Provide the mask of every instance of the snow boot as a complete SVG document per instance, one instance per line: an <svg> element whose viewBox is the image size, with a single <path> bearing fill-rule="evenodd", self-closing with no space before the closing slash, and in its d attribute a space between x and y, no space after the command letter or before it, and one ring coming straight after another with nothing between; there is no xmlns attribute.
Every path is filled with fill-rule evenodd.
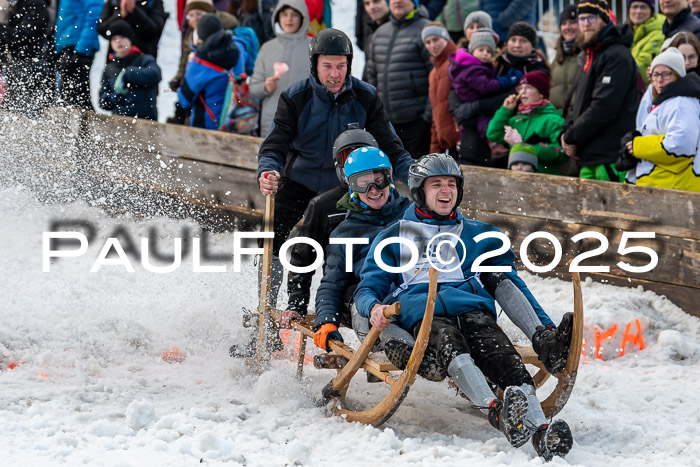
<svg viewBox="0 0 700 467"><path fill-rule="evenodd" d="M413 348L409 343L396 339L392 339L384 342L384 353L392 364L399 369L405 369L409 361ZM435 355L426 348L421 364L418 369L418 374L424 378L433 381L439 382L445 379L447 372L444 366L439 363Z"/></svg>
<svg viewBox="0 0 700 467"><path fill-rule="evenodd" d="M538 455L548 462L552 460L555 455L563 457L570 451L573 446L573 435L567 423L563 420L559 419L550 424L542 424L537 428L532 436L532 443Z"/></svg>
<svg viewBox="0 0 700 467"><path fill-rule="evenodd" d="M528 402L527 397L523 391L518 387L514 386L508 386L504 392L503 402L495 398L489 405L488 416L489 423L504 434L512 446L519 447L526 443L531 436L531 432L525 425L525 421L528 409Z"/></svg>
<svg viewBox="0 0 700 467"><path fill-rule="evenodd" d="M564 370L568 357L573 330L573 313L566 313L563 317L560 324L557 328L538 326L532 338L532 345L534 350L547 371L553 375Z"/></svg>

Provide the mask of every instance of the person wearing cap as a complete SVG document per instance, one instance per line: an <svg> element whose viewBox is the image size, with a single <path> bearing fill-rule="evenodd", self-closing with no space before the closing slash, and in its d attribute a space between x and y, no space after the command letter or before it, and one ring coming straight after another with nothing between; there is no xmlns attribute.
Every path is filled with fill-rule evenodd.
<svg viewBox="0 0 700 467"><path fill-rule="evenodd" d="M675 189L700 192L700 159L697 154L700 143L700 77L694 73L686 73L683 54L675 48L669 48L654 59L651 65L652 94L653 98L651 109L641 125L635 132L623 139L623 154L616 164L620 170L634 170L637 185Z"/></svg>
<svg viewBox="0 0 700 467"><path fill-rule="evenodd" d="M354 298L358 313L379 330L387 329L391 323L382 313L393 301L401 304L401 312L394 321L415 336L420 329L429 290L429 270L434 267L439 269L437 298L427 347L459 388L488 418L492 426L503 433L513 447L523 446L531 437L537 453L549 462L555 455L564 457L574 445L571 430L562 419L548 424L536 395L533 381L508 337L497 324L495 302L496 298L504 311L533 342L533 347L543 361L550 361L540 343L543 335L562 352L570 347L573 313L567 313L557 329L515 270L513 252L509 250L488 259L489 266L506 266L508 272L494 273L488 272L474 273L474 265L479 255L496 249L502 242L494 238L474 241L481 234L499 231L495 226L465 218L458 209L464 193L464 177L459 166L450 156L443 154L428 154L412 165L409 177L409 189L414 202L407 208L402 219L387 228L375 237L366 256ZM413 252L403 243L392 240L378 252L378 247L385 239L404 239L418 251ZM504 391L502 400L495 397L485 377ZM376 260L379 253L383 266ZM566 360L561 353L560 365Z"/></svg>
<svg viewBox="0 0 700 467"><path fill-rule="evenodd" d="M645 84L649 85L649 78L647 70L653 58L660 53L664 40L663 25L665 21L665 16L654 13L655 4L655 0L628 0L627 4L628 12L628 22L634 33L633 42L631 48L631 52L636 61Z"/></svg>
<svg viewBox="0 0 700 467"><path fill-rule="evenodd" d="M511 147L519 143L526 143L532 145L535 149L538 160L539 172L556 175L560 175L561 171L559 165L567 159L560 146L559 139L564 120L560 111L553 106L548 100L550 87L549 76L542 71L534 71L524 75L520 80L516 89L517 93L507 97L488 125L487 136L489 140L495 143L505 143Z"/></svg>
<svg viewBox="0 0 700 467"><path fill-rule="evenodd" d="M577 162L580 177L608 181L623 181L625 174L617 171L614 164L618 155L620 139L628 132L634 129L636 111L639 103L639 71L630 51L633 35L628 26L616 27L611 21L606 0L586 0L578 3L577 18L582 32L584 57L583 73L576 83L573 111L568 115L562 131L561 144L566 154Z"/></svg>
<svg viewBox="0 0 700 467"><path fill-rule="evenodd" d="M456 123L449 111L447 99L452 85L447 72L449 62L448 57L456 51L456 46L450 38L448 31L441 23L431 22L424 27L421 34L422 39L431 56L434 66L429 75L429 96L432 109L430 152L444 152L449 150L451 154L457 155L456 145L460 142Z"/></svg>
<svg viewBox="0 0 700 467"><path fill-rule="evenodd" d="M240 49L228 32L223 30L221 21L217 15L209 13L199 19L194 37L197 41L193 47L194 53L192 60L188 64L182 84L177 90L179 105L185 109L191 109L190 126L214 130L218 130L219 123L229 79L229 70L239 75L243 70Z"/></svg>
<svg viewBox="0 0 700 467"><path fill-rule="evenodd" d="M97 27L98 33L106 39L111 40L107 33L112 22L119 19L126 20L134 31L133 45L146 54L157 58L158 44L168 15L164 12L163 0L153 0L145 2L139 2L135 0L107 0L103 7ZM113 51L109 48L108 55Z"/></svg>
<svg viewBox="0 0 700 467"><path fill-rule="evenodd" d="M305 2L301 0L280 0L271 19L276 24L277 37L266 42L261 48L255 61L255 67L250 82L250 95L261 100L260 134L265 137L270 130L281 92L294 83L309 76L308 57L308 50L311 39L308 35L309 17ZM275 69L277 63L283 63L287 65L288 70L280 75Z"/></svg>
<svg viewBox="0 0 700 467"><path fill-rule="evenodd" d="M445 25L453 42L457 43L465 37L466 29L468 25L467 21L470 17L471 13L478 11L478 0L447 0L444 7L435 20ZM491 23L487 24L482 24L478 27L491 27ZM488 16L487 14L482 12L484 15ZM474 22L478 25L478 21Z"/></svg>
<svg viewBox="0 0 700 467"><path fill-rule="evenodd" d="M161 71L153 56L142 53L140 49L133 45L135 34L129 23L121 19L110 21L110 28L105 32L110 38L110 47L113 51L108 58L102 77L99 99L100 107L113 113L113 114L154 120L158 118L157 107L158 85L161 80Z"/></svg>
<svg viewBox="0 0 700 467"><path fill-rule="evenodd" d="M472 35L468 51L464 49L459 49L449 57L448 76L452 84L452 88L461 101L469 103L485 98L502 94L504 90L509 90L517 84L519 76L501 77L496 76L496 70L491 60L496 49L496 36L492 29L482 28ZM459 159L461 163L485 166L491 165L490 149L486 137L486 132L490 116L480 115L475 119L460 124L460 155Z"/></svg>
<svg viewBox="0 0 700 467"><path fill-rule="evenodd" d="M687 0L660 0L659 7L662 14L667 18L663 25L663 31L666 38L670 38L680 31L688 31L697 36L700 40L700 19L695 16L688 4Z"/></svg>
<svg viewBox="0 0 700 467"><path fill-rule="evenodd" d="M508 162L508 170L527 172L533 173L538 172L538 160L536 151L534 147L530 145L519 143L512 145L509 153Z"/></svg>
<svg viewBox="0 0 700 467"><path fill-rule="evenodd" d="M468 48L469 41L474 33L479 29L485 28L492 29L492 17L485 12L480 10L476 10L468 14L464 21L463 29L464 37L459 43L457 47L464 48ZM496 39L497 43L498 39Z"/></svg>
<svg viewBox="0 0 700 467"><path fill-rule="evenodd" d="M550 101L556 108L563 112L568 98L570 104L569 94L575 78L581 68L577 58L575 41L580 31L576 17L576 5L569 4L562 11L559 17L559 25L560 33L555 46L556 55L551 65L552 69L552 75L550 93Z"/></svg>
<svg viewBox="0 0 700 467"><path fill-rule="evenodd" d="M480 5L481 9L488 13L493 19L493 25L492 29L497 33L501 41L507 40L510 35L510 27L517 22L524 22L532 26L536 24L536 10L537 2L534 0L481 0Z"/></svg>
<svg viewBox="0 0 700 467"><path fill-rule="evenodd" d="M428 152L430 143L431 109L428 93L429 87L428 75L433 67L430 56L421 39L421 31L429 21L425 8L418 5L418 0L389 0L390 21L379 27L372 36L369 52L366 56L366 81L377 89L378 94L385 106L389 119L406 149L415 159Z"/></svg>

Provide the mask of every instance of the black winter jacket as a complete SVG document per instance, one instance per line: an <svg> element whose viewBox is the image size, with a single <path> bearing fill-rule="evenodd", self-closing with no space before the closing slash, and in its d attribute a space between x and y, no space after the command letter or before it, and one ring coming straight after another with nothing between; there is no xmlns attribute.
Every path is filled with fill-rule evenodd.
<svg viewBox="0 0 700 467"><path fill-rule="evenodd" d="M693 33L700 40L700 19L693 15L690 7L688 7L682 11L675 17L669 25L668 18L663 25L662 30L666 38L670 38L677 33L681 31L687 31Z"/></svg>
<svg viewBox="0 0 700 467"><path fill-rule="evenodd" d="M7 24L0 25L0 46L2 54L7 58L11 57L12 61L18 62L30 60L35 61L46 61L47 51L51 51L48 27L49 23L47 4L46 0L20 0L11 10Z"/></svg>
<svg viewBox="0 0 700 467"><path fill-rule="evenodd" d="M102 10L100 19L97 26L98 33L107 39L111 39L106 34L109 29L112 22L118 19L123 19L129 23L134 31L135 39L133 44L141 50L144 54L148 54L156 58L158 50L158 43L164 27L165 22L169 15L164 11L163 0L151 0L136 2L134 10L124 18L120 16L120 0L108 0L104 5ZM107 53L111 53L111 47L110 46Z"/></svg>
<svg viewBox="0 0 700 467"><path fill-rule="evenodd" d="M431 121L431 112L428 94L429 83L428 76L433 67L430 56L421 39L422 28L429 22L424 7L420 7L399 21L392 14L389 21L378 28L373 34L367 58L366 78L369 83L375 86L380 97L384 103L391 122L397 124L412 122L420 118L427 122Z"/></svg>
<svg viewBox="0 0 700 467"><path fill-rule="evenodd" d="M152 56L142 54L133 47L132 52L124 58L111 57L104 70L100 92L100 105L103 109L111 111L116 115L129 116L148 119L157 120L157 107L158 85L161 79L161 71ZM117 94L114 89L116 79L123 69L124 71L124 82L129 88L129 92L125 95Z"/></svg>
<svg viewBox="0 0 700 467"><path fill-rule="evenodd" d="M568 117L562 131L565 143L577 145L578 167L596 165L615 162L618 154L620 140L626 133L635 129L635 118L639 103L638 80L638 68L629 48L632 43L633 35L628 26L617 27L609 25L601 34L594 44L583 46L586 57L582 76L577 80L572 114Z"/></svg>

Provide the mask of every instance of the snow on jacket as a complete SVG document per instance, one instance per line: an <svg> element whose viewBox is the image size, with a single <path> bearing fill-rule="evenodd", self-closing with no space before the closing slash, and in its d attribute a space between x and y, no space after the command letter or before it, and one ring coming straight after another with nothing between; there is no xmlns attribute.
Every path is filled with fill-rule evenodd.
<svg viewBox="0 0 700 467"><path fill-rule="evenodd" d="M122 58L112 55L104 70L99 95L100 108L114 112L112 114L157 120L157 107L158 85L161 80L161 71L153 56L146 54L142 54L140 50L134 46L128 55ZM124 70L124 83L129 87L129 92L125 95L117 94L114 90L114 86L117 76Z"/></svg>
<svg viewBox="0 0 700 467"><path fill-rule="evenodd" d="M538 162L538 172L557 175L561 174L559 164L568 159L558 142L564 120L560 111L551 104L533 108L530 114L523 114L512 111L502 106L495 114L488 125L487 138L494 143L505 143L505 125L510 126L518 131L526 144L532 145L536 150Z"/></svg>
<svg viewBox="0 0 700 467"><path fill-rule="evenodd" d="M632 33L628 26L616 27L612 24L602 31L595 43L585 48L586 60L583 71L586 74L577 81L573 110L562 131L565 143L577 145L578 166L591 166L615 162L618 156L620 140L628 132L634 130L635 117L639 101L638 90L638 68L629 50L632 40Z"/></svg>
<svg viewBox="0 0 700 467"><path fill-rule="evenodd" d="M479 0L479 9L489 14L493 20L493 29L499 36L502 41L506 41L508 36L508 32L511 25L518 21L524 21L534 26L536 23L536 0Z"/></svg>
<svg viewBox="0 0 700 467"><path fill-rule="evenodd" d="M680 31L687 31L695 34L700 40L700 19L693 15L689 6L674 17L671 23L665 21L663 25L663 31L666 38L670 38Z"/></svg>
<svg viewBox="0 0 700 467"><path fill-rule="evenodd" d="M218 129L218 125L228 84L228 73L231 69L236 74L241 74L244 60L239 59L245 52L232 38L229 32L221 30L208 37L198 49L193 47L195 53L186 70L182 86L177 90L180 105L186 109L192 108L190 120L190 126L209 129Z"/></svg>
<svg viewBox="0 0 700 467"><path fill-rule="evenodd" d="M60 0L56 23L55 48L56 53L60 53L64 48L71 47L78 53L89 56L99 49L97 25L102 7L102 0Z"/></svg>
<svg viewBox="0 0 700 467"><path fill-rule="evenodd" d="M395 189L387 202L380 210L368 209L362 209L358 204L351 201L348 193L338 202L338 206L348 209L347 218L331 233L331 238L367 238L370 243L363 245L354 245L352 251L352 271L346 272L346 245L333 244L329 245L325 272L317 291L315 303L316 318L314 327L315 331L325 323L339 324L339 317L344 311L348 289L359 283L361 271L373 240L382 231L402 218L406 210L411 203L406 197Z"/></svg>
<svg viewBox="0 0 700 467"><path fill-rule="evenodd" d="M250 82L250 94L261 99L260 134L264 136L268 133L273 121L279 98L283 91L295 82L306 78L310 75L309 60L309 44L311 39L307 36L309 19L304 0L285 0L279 2L271 19L272 23L276 22L280 10L285 7L290 7L301 13L302 17L301 26L296 33L279 35L262 46L255 62L255 69ZM289 67L289 71L278 80L276 89L272 93L265 91L265 80L274 75L273 65L277 62L286 63Z"/></svg>
<svg viewBox="0 0 700 467"><path fill-rule="evenodd" d="M456 252L441 253L445 259L455 255L464 259L460 269L449 273L440 272L434 316L456 316L473 311L481 310L496 314L494 298L484 289L479 280L479 273L472 271L472 265L479 256L502 247L502 241L495 238L488 238L476 243L473 239L479 234L499 231L495 226L466 218L459 212L455 219L444 221L417 218L415 204L411 204L406 211L403 219L380 233L374 240L365 260L361 275L361 281L355 292L354 299L359 312L363 316L369 318L372 307L380 303L391 303L397 301L401 303L401 314L397 317L401 327L410 331L423 317L427 300L429 285L427 281L428 268L426 262L405 273L411 282L406 281L403 274L385 272L374 260L375 249L381 240L400 236L408 239L418 246L419 255L425 259L425 248L431 239L425 236L428 227L437 233L451 232L458 236L464 243L456 242ZM486 259L483 266L510 266L511 270L505 273L523 293L544 325L554 325L517 273L515 269L513 252L509 249L506 253ZM391 243L381 251L381 258L388 267L406 266L410 258L410 254L403 258L399 243Z"/></svg>
<svg viewBox="0 0 700 467"><path fill-rule="evenodd" d="M421 34L423 26L429 22L424 7L419 7L400 20L391 15L389 21L378 28L372 37L366 65L367 82L375 86L380 97L384 103L391 122L395 124L401 124L415 121L421 118L426 122L430 121L431 113L428 95L428 76L433 66L429 54L422 41Z"/></svg>
<svg viewBox="0 0 700 467"><path fill-rule="evenodd" d="M390 123L382 102L373 86L351 76L347 78L342 91L335 97L313 76L295 83L281 94L271 130L259 149L257 177L263 172L274 170L306 187L316 193L322 193L339 185L332 156L333 143L340 134L348 129L348 124L356 123L374 136L379 146L389 157L397 179L406 182L409 168L413 160L402 144Z"/></svg>
<svg viewBox="0 0 700 467"><path fill-rule="evenodd" d="M636 169L636 185L650 186L700 192L700 157L698 157L700 144L700 77L691 72L683 78L667 85L654 101L652 109L644 120L642 127L638 130L643 135L633 139L633 155L640 159Z"/></svg>
<svg viewBox="0 0 700 467"><path fill-rule="evenodd" d="M459 134L457 130L457 123L449 112L448 99L450 89L452 85L448 75L449 56L457 51L456 45L450 40L442 53L436 57L430 57L435 66L429 75L429 96L432 109L431 138L430 153L442 152L455 146L459 141Z"/></svg>
<svg viewBox="0 0 700 467"><path fill-rule="evenodd" d="M650 65L654 57L660 53L662 45L664 41L663 25L666 19L661 13L653 16L646 21L633 29L634 33L631 52L637 64L645 84L650 84L647 75L647 69Z"/></svg>
<svg viewBox="0 0 700 467"><path fill-rule="evenodd" d="M471 12L478 10L478 0L448 0L440 13L435 20L445 25L446 29L452 33L463 33L464 27L464 21Z"/></svg>
<svg viewBox="0 0 700 467"><path fill-rule="evenodd" d="M158 50L158 43L162 33L165 22L169 15L164 11L163 0L151 0L136 2L133 11L123 18L120 13L120 0L108 0L103 6L99 22L97 28L98 33L109 40L110 38L106 34L114 20L123 19L127 21L133 29L135 37L133 44L137 47L145 54L151 55L156 59Z"/></svg>

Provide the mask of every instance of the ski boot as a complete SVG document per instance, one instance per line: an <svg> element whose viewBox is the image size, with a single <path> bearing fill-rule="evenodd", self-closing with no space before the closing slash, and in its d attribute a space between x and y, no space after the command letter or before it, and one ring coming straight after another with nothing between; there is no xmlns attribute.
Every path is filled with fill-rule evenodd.
<svg viewBox="0 0 700 467"><path fill-rule="evenodd" d="M413 348L412 346L405 342L397 339L392 339L384 342L384 353L392 364L399 369L405 369L409 361ZM427 349L426 350L417 373L424 378L433 381L439 382L445 379L447 372L444 366L439 363L435 355Z"/></svg>
<svg viewBox="0 0 700 467"><path fill-rule="evenodd" d="M488 413L488 419L491 425L500 431L504 433L511 445L515 447L519 447L526 443L531 436L531 432L525 425L525 421L528 409L528 402L527 397L523 391L518 387L514 386L508 386L504 392L503 401L495 399L489 404Z"/></svg>
<svg viewBox="0 0 700 467"><path fill-rule="evenodd" d="M564 370L568 357L573 330L573 313L566 313L563 317L560 324L557 328L538 326L532 338L532 345L534 350L547 371L553 375Z"/></svg>
<svg viewBox="0 0 700 467"><path fill-rule="evenodd" d="M532 436L532 442L537 454L547 462L551 461L555 455L563 457L570 451L573 445L573 435L567 423L563 420L559 419L550 424L542 424L537 428Z"/></svg>

